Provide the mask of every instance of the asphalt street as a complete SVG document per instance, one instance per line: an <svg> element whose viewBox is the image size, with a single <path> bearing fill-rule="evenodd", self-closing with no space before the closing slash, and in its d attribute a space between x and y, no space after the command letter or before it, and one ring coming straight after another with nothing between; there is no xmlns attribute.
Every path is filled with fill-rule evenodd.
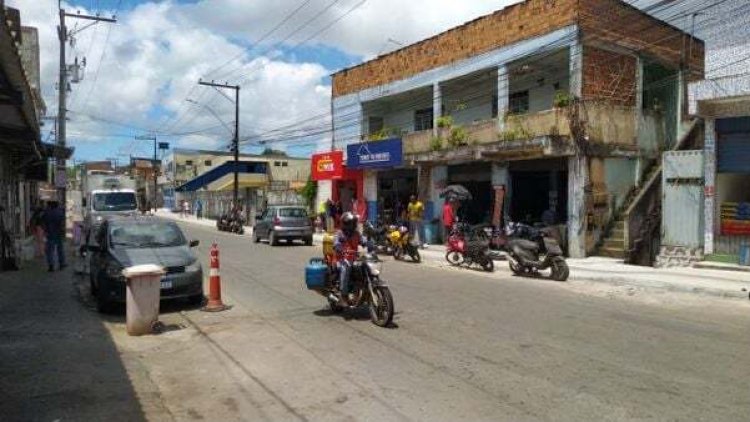
<svg viewBox="0 0 750 422"><path fill-rule="evenodd" d="M707 300L699 304L659 303L585 294L568 284L513 278L502 263L503 278L490 278L476 272L443 269L387 259L383 276L392 288L396 306L395 328L383 329L370 323L367 312L337 316L328 312L323 298L305 289L302 271L309 258L320 254L320 247L254 244L249 236L240 237L193 225L181 224L188 237L202 241L196 250L208 268L208 251L213 240L219 244L224 298L234 309L220 314L185 314L221 355L221 359L242 377L244 408L252 409L253 420L337 420L522 421L527 420L590 421L656 420L675 421L750 421L750 313L748 307L729 302Z"/></svg>

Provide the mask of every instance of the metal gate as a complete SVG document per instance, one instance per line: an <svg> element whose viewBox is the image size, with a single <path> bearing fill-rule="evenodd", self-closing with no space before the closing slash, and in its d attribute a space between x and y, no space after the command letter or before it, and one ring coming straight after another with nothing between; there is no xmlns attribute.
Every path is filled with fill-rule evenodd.
<svg viewBox="0 0 750 422"><path fill-rule="evenodd" d="M704 194L703 151L671 151L663 154L663 178L662 201L663 205L662 220L662 246L678 246L688 248L697 248L702 246L704 234L703 230L704 220Z"/></svg>

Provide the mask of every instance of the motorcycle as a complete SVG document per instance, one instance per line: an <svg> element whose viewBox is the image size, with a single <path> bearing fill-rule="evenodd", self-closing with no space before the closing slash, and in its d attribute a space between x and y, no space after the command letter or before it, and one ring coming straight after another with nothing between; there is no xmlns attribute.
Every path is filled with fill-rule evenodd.
<svg viewBox="0 0 750 422"><path fill-rule="evenodd" d="M559 243L553 234L551 228L538 229L521 223L509 223L507 229L508 240L506 248L511 271L515 274L521 276L537 275L541 271L550 269L550 278L557 281L566 281L569 276L569 268L565 260Z"/></svg>
<svg viewBox="0 0 750 422"><path fill-rule="evenodd" d="M369 221L365 221L363 229L364 235L370 240L378 253L392 255L394 247L393 246L390 239L390 234L393 230L393 228L381 225L375 226Z"/></svg>
<svg viewBox="0 0 750 422"><path fill-rule="evenodd" d="M413 238L406 225L400 225L397 230L392 231L389 235L390 240L393 246L393 255L396 260L401 260L407 254L413 261L417 263L421 262L421 256L419 252L418 247L413 240Z"/></svg>
<svg viewBox="0 0 750 422"><path fill-rule="evenodd" d="M216 223L217 230L239 234L241 235L244 234L244 219L241 214L222 214Z"/></svg>
<svg viewBox="0 0 750 422"><path fill-rule="evenodd" d="M389 326L392 322L395 311L393 297L387 284L380 278L382 271L382 261L378 259L377 254L365 254L353 263L350 278L348 299L350 310L365 306L369 308L371 320L374 324L383 327ZM306 268L306 287L325 297L332 312L337 313L343 312L345 308L340 305L341 297L339 278L339 271L330 258L312 258Z"/></svg>
<svg viewBox="0 0 750 422"><path fill-rule="evenodd" d="M458 266L465 265L469 267L475 264L479 265L485 271L490 272L494 272L494 260L497 256L490 251L489 245L486 241L478 240L471 240L467 241L465 235L458 226L454 228L448 238L447 249L445 258L448 263L454 266Z"/></svg>

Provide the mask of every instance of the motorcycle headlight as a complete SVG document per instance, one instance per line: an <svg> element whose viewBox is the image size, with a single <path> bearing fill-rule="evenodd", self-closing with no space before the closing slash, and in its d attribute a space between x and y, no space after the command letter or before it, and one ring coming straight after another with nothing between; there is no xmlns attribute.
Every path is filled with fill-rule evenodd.
<svg viewBox="0 0 750 422"><path fill-rule="evenodd" d="M377 276L379 276L382 271L382 261L369 261L368 260L367 265L372 275Z"/></svg>
<svg viewBox="0 0 750 422"><path fill-rule="evenodd" d="M185 266L185 272L197 272L201 270L202 268L201 264L199 260L195 260L192 264Z"/></svg>

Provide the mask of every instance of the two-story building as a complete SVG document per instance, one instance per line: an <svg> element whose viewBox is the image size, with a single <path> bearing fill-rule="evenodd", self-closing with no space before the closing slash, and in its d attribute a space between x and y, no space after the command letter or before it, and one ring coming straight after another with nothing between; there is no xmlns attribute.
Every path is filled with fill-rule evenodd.
<svg viewBox="0 0 750 422"><path fill-rule="evenodd" d="M234 159L231 153L224 151L178 149L173 150L164 161L163 174L159 181L164 199L164 207L175 209L183 199L193 203L201 199L206 217L214 218L228 211L231 207L234 182ZM265 208L269 204L303 203L297 191L305 185L310 176L310 159L285 156L287 155L240 154L238 169L240 200L248 214L248 221L252 221L254 213Z"/></svg>
<svg viewBox="0 0 750 422"><path fill-rule="evenodd" d="M625 244L616 242L603 244L605 235L619 229L611 226L661 151L670 149L687 128L685 104L686 82L703 77L703 42L619 0L526 0L442 33L334 74L332 90L334 149L346 151L345 177L319 183L319 201L339 196L342 188L365 196L369 219L396 217L410 194L417 193L426 203L428 222L439 217L442 204L441 191L446 185L461 184L472 193L473 199L462 204L459 214L468 222L500 224L502 220L538 222L546 211L563 230L570 256L584 256L598 249L615 256L625 256ZM393 154L393 143L400 143L401 152Z"/></svg>

